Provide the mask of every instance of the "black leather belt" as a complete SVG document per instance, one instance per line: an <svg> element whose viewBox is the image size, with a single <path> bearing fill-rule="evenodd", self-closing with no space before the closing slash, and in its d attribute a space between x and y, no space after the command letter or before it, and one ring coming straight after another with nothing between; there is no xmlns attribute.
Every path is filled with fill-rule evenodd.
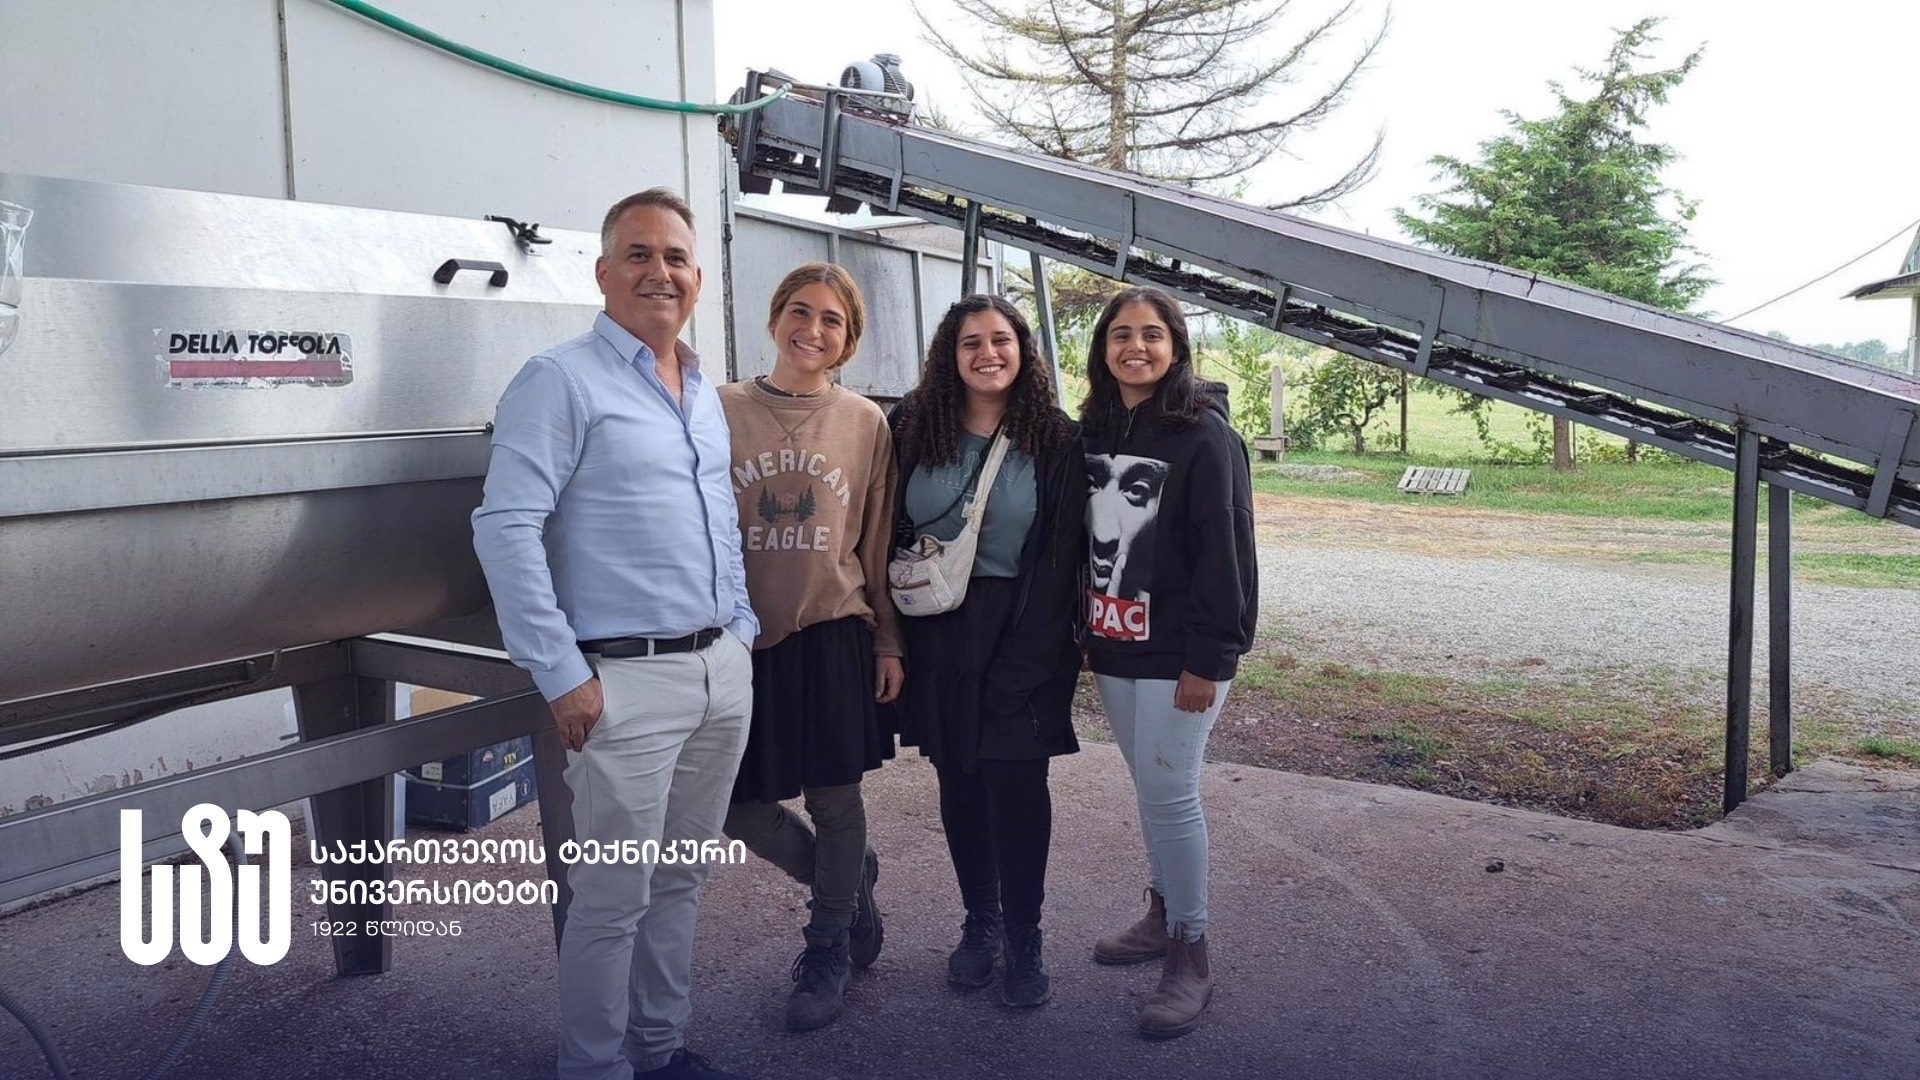
<svg viewBox="0 0 1920 1080"><path fill-rule="evenodd" d="M658 655L694 652L706 649L719 639L725 628L707 628L682 637L667 639L634 637L581 641L579 646L583 652L611 659L646 657Z"/></svg>

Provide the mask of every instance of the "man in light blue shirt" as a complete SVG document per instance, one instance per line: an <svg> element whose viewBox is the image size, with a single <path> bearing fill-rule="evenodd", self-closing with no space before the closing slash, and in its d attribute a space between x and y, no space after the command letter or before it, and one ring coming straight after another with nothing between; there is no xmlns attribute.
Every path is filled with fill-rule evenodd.
<svg viewBox="0 0 1920 1080"><path fill-rule="evenodd" d="M759 628L748 601L730 475L730 438L716 393L692 350L678 341L702 287L690 207L670 190L655 188L620 200L606 215L596 277L607 304L590 332L528 360L498 403L483 505L473 514L475 545L492 593L507 650L548 699L569 760L565 771L577 840L617 850L651 841L675 853L719 838L751 714L751 648ZM646 860L573 864L567 875L573 893L560 945L561 1038L558 1063L561 1080L728 1078L683 1046L697 901L707 864Z"/></svg>

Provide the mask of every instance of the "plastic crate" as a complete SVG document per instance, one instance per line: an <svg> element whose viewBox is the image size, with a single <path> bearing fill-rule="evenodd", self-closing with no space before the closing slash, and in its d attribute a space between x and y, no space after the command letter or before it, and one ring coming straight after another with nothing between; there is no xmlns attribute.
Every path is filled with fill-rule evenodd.
<svg viewBox="0 0 1920 1080"><path fill-rule="evenodd" d="M533 757L530 751L511 766L471 784L431 781L410 775L406 784L406 820L408 824L464 831L480 828L521 806L536 800L538 793Z"/></svg>

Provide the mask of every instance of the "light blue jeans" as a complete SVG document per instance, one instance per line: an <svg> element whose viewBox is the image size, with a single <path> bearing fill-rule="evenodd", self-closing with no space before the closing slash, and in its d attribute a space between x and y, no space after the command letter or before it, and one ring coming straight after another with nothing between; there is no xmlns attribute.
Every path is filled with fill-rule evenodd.
<svg viewBox="0 0 1920 1080"><path fill-rule="evenodd" d="M1095 675L1095 683L1115 737L1133 779L1152 885L1165 899L1169 934L1194 941L1206 932L1208 913L1208 834L1198 787L1205 745L1230 688L1231 680L1219 682L1212 707L1204 713L1183 712L1174 707L1175 680L1132 679Z"/></svg>

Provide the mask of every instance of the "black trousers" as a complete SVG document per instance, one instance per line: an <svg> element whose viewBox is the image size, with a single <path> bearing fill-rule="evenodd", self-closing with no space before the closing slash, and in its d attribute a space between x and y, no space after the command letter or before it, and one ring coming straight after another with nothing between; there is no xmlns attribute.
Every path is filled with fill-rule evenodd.
<svg viewBox="0 0 1920 1080"><path fill-rule="evenodd" d="M942 824L965 907L970 914L1000 913L1009 926L1037 925L1040 920L1052 819L1047 757L1026 760L978 760L972 773L951 765L937 766Z"/></svg>

